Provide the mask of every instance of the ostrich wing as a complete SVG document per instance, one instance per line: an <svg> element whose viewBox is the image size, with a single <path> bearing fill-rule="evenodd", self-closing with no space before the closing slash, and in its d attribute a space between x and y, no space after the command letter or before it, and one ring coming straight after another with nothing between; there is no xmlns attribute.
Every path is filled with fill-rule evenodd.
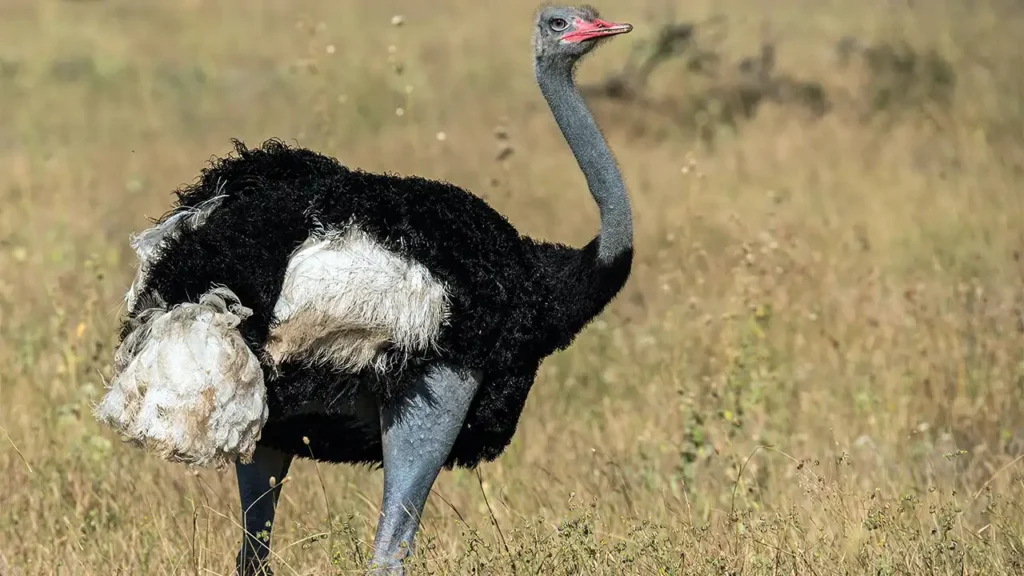
<svg viewBox="0 0 1024 576"><path fill-rule="evenodd" d="M450 310L445 286L433 277L426 267L386 249L355 225L341 232L330 232L313 236L297 249L289 261L280 296L274 308L274 322L266 348L272 359L278 363L291 359L331 363L342 369L356 371L369 367L379 371L387 370L397 360L433 347Z"/></svg>

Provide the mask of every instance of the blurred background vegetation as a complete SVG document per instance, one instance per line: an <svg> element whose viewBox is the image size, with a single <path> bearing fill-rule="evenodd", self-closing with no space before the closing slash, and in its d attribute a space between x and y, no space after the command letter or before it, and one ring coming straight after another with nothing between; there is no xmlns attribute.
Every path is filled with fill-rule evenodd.
<svg viewBox="0 0 1024 576"><path fill-rule="evenodd" d="M635 205L637 254L633 276L620 298L568 350L546 361L510 449L478 471L443 472L428 503L414 574L1008 574L1024 572L1024 425L1024 315L1022 293L1024 130L1024 6L1017 0L689 0L605 0L601 14L636 27L585 61L578 77L622 167ZM450 180L486 198L525 233L580 245L596 231L597 219L580 175L533 82L529 41L534 3L526 0L333 2L262 0L5 0L0 6L0 404L0 574L229 574L240 534L233 473L192 472L124 446L89 415L109 373L120 303L136 263L126 238L169 208L173 189L192 180L210 156L228 153L232 136L253 144L272 136L327 152L354 166ZM380 472L300 462L294 465L280 507L274 543L277 574L357 573L371 544L381 486Z"/></svg>

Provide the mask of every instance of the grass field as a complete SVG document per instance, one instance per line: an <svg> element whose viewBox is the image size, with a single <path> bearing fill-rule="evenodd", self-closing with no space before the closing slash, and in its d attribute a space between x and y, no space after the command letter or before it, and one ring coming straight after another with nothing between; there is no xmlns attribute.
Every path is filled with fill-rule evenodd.
<svg viewBox="0 0 1024 576"><path fill-rule="evenodd" d="M743 0L608 0L599 5L606 18L634 23L635 29L583 63L580 82L597 83L623 67L633 47L672 21L696 22L698 44L656 68L640 99L590 98L628 182L636 220L635 271L620 298L566 351L546 360L509 450L477 471L443 472L427 505L414 574L938 574L1019 574L1024 572L1024 263L1024 52L1024 9L1019 1ZM232 136L252 144L274 136L325 151L354 166L447 179L481 194L528 234L581 245L597 231L597 209L533 82L529 38L534 4L523 0L334 2L254 0L5 0L0 6L0 380L0 574L230 574L240 534L234 474L187 470L125 446L89 414L109 372L121 303L136 263L126 238L169 208L172 190L193 180L210 156L228 153ZM274 540L276 574L357 574L371 545L382 482L380 471L300 462L285 485ZM773 75L790 77L780 95L732 123L733 97L763 90L736 71L740 59L758 55L766 38L775 46ZM718 58L718 76L700 75L692 66Z"/></svg>

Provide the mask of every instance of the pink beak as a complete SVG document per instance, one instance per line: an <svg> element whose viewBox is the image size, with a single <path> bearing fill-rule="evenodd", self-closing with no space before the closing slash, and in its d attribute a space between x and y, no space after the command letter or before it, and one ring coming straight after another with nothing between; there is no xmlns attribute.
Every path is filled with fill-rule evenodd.
<svg viewBox="0 0 1024 576"><path fill-rule="evenodd" d="M577 19L573 30L560 38L561 42L576 43L592 39L606 37L619 34L627 33L632 30L632 25L627 23L612 23L597 19L590 21L586 21Z"/></svg>

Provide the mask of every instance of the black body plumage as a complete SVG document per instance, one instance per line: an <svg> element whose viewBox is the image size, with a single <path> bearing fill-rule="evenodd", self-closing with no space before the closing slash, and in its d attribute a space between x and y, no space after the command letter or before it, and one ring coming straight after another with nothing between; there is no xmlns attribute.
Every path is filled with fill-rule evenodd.
<svg viewBox="0 0 1024 576"><path fill-rule="evenodd" d="M446 465L469 466L497 457L511 441L541 360L557 350L565 348L622 288L630 272L632 249L608 263L598 260L597 239L581 249L526 238L482 199L452 184L413 176L405 177L349 169L328 156L273 140L251 150L236 140L234 155L214 160L195 184L177 191L178 203L166 217L220 195L225 197L203 224L163 244L150 268L142 295L157 293L169 306L193 301L216 285L228 286L253 313L238 328L264 366L270 415L259 442L298 456L334 462L381 463L380 430L360 430L360 422L330 409L344 395L369 392L382 404L399 396L435 360L482 372L485 377ZM342 230L354 223L388 249L422 264L447 287L452 312L438 340L438 351L411 358L400 370L379 375L370 370L343 374L329 365L292 362L273 367L263 352L290 256L311 234L322 228ZM312 401L327 407L327 412L283 416ZM131 315L125 320L122 339L133 324Z"/></svg>

